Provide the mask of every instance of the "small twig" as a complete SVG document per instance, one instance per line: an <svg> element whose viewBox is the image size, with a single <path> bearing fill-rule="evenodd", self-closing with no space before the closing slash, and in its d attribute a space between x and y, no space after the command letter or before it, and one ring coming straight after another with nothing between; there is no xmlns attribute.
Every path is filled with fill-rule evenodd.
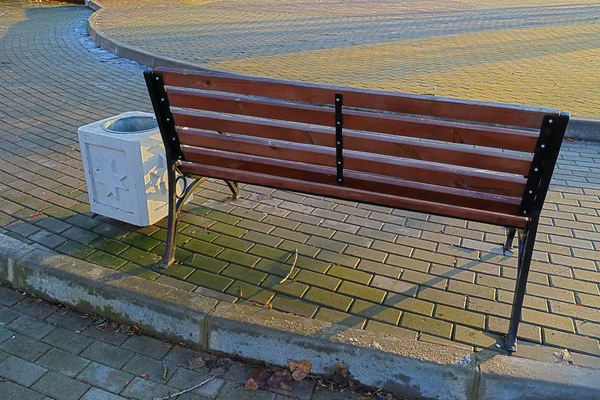
<svg viewBox="0 0 600 400"><path fill-rule="evenodd" d="M286 276L279 282L281 284L285 282L291 275L293 271L297 261L298 255L298 249L296 249L295 254L295 258L290 270Z"/></svg>
<svg viewBox="0 0 600 400"><path fill-rule="evenodd" d="M194 390L202 386L210 381L216 377L214 376L213 376L208 379L202 382L201 383L190 388L170 395L165 397L154 398L153 400L168 400Z"/></svg>

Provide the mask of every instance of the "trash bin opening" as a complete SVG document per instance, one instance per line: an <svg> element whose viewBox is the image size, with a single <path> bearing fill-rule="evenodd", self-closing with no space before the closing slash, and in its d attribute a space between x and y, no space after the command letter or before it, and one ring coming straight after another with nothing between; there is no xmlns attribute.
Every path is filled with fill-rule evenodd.
<svg viewBox="0 0 600 400"><path fill-rule="evenodd" d="M106 131L113 133L125 134L132 133L138 133L147 131L158 128L157 122L154 116L129 116L115 119L108 121L101 126Z"/></svg>

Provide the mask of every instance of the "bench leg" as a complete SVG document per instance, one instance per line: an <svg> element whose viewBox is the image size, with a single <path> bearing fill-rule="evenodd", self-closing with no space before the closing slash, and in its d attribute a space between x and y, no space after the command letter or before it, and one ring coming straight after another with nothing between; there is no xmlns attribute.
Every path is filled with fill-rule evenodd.
<svg viewBox="0 0 600 400"><path fill-rule="evenodd" d="M529 271L534 247L537 230L537 220L533 220L524 232L519 232L519 239L518 270L517 279L513 303L509 329L505 339L505 346L507 350L513 352L517 350L517 338L518 326L521 318L521 314Z"/></svg>
<svg viewBox="0 0 600 400"><path fill-rule="evenodd" d="M177 192L176 190L177 184L175 172L175 165L171 165L168 169L168 215L167 236L165 254L160 265L161 268L167 268L174 262L175 242L177 231L178 216L177 197Z"/></svg>
<svg viewBox="0 0 600 400"><path fill-rule="evenodd" d="M232 193L232 199L235 200L237 199L239 192L239 186L238 182L230 181L225 181Z"/></svg>
<svg viewBox="0 0 600 400"><path fill-rule="evenodd" d="M503 247L503 255L506 255L506 252L512 252L513 241L516 233L516 228L508 227L510 228L507 228L506 240Z"/></svg>
<svg viewBox="0 0 600 400"><path fill-rule="evenodd" d="M167 268L175 262L176 243L177 227L179 214L186 201L199 185L207 179L205 178L197 179L191 184L187 186L187 180L180 176L180 179L183 178L185 183L183 194L177 196L177 184L178 180L175 173L175 167L173 167L168 171L169 193L169 201L167 235L165 254L160 265L161 268Z"/></svg>

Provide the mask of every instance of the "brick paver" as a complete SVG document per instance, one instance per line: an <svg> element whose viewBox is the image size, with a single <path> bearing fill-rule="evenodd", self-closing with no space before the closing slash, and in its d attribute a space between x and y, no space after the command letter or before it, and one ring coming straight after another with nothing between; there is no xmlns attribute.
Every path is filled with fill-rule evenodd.
<svg viewBox="0 0 600 400"><path fill-rule="evenodd" d="M540 0L518 1L495 0L419 1L353 0L338 2L279 0L162 1L142 0L131 3L114 0L96 0L105 7L94 19L102 31L125 45L199 65L257 75L353 86L533 105L558 107L579 116L600 117L600 89L591 83L600 79L600 66L589 61L600 58L600 22L589 17L600 13L600 3L593 0Z"/></svg>
<svg viewBox="0 0 600 400"><path fill-rule="evenodd" d="M182 218L176 267L164 271L155 266L164 251L165 220L153 227L139 228L90 213L76 133L78 126L128 110L150 110L140 65L116 57L96 47L85 34L85 22L91 11L75 6L1 4L0 23L7 28L0 33L3 79L0 83L2 122L0 126L0 231L28 243L37 243L50 249L127 273L229 301L247 300L282 311L368 329L388 329L390 334L411 335L422 340L453 340L470 348L499 350L495 345L506 328L516 273L516 258L500 255L503 230L489 225L291 193L244 185L239 201L230 201L226 185L210 180L201 186ZM567 347L581 365L597 365L600 313L599 275L600 271L600 145L588 143L565 143L542 218L520 336L536 345L559 349ZM58 317L55 308L38 309L35 303L0 287L0 327L18 332L10 347L0 343L0 352L30 362L36 361L59 344L52 325L31 331L26 326L40 326L38 319L50 319L65 329L76 330L81 321L74 316ZM124 337L93 330L87 335L96 340L77 356L120 370L129 364L138 349ZM299 255L291 281L278 283L290 270L296 249ZM87 343L76 341L71 351ZM69 338L64 336L62 348L68 347ZM51 359L43 362L51 368Z"/></svg>
<svg viewBox="0 0 600 400"><path fill-rule="evenodd" d="M19 347L10 355L0 352L0 400L31 400L52 398L58 400L104 400L133 399L146 400L170 395L197 385L215 374L214 380L199 388L178 398L199 400L264 399L309 400L321 396L320 392L336 395L323 388L314 393L315 383L310 379L293 383L291 392L273 388L251 392L245 391L243 385L250 376L255 365L227 360L193 370L189 368L189 360L203 355L208 360L207 354L161 341L145 336L131 336L119 331L119 324L114 328L102 325L93 325L91 320L64 308L55 308L52 315L35 319L41 324L65 326L63 316L72 319L76 315L78 322L86 322L77 329L60 327L33 343L44 344L45 351L32 358ZM125 365L107 362L111 359L98 360L89 349L110 347L109 343L124 343L114 349L132 355ZM57 346L46 346L43 342L55 342L51 339L53 332L80 337L80 343L86 343L85 347L74 348L68 353ZM0 335L0 344L10 347L18 333L5 328L8 335ZM0 301L8 301L16 292L0 285ZM34 299L28 309L43 311L47 306L45 302ZM14 311L18 318L26 315L15 304L8 308ZM18 295L23 302L33 299Z"/></svg>

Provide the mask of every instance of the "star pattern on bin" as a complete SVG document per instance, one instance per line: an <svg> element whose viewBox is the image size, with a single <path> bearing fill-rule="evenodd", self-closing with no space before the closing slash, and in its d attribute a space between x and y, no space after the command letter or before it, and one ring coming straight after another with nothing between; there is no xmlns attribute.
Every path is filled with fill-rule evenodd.
<svg viewBox="0 0 600 400"><path fill-rule="evenodd" d="M157 154L158 159L156 165L151 168L149 172L150 178L149 187L154 189L156 192L160 192L163 195L167 193L167 182L166 180L167 164L165 156L162 154Z"/></svg>
<svg viewBox="0 0 600 400"><path fill-rule="evenodd" d="M94 168L95 180L97 183L102 184L105 188L106 197L114 196L117 200L119 198L117 189L126 190L130 190L124 181L129 175L117 172L114 157L105 157L101 155L99 156L101 165Z"/></svg>

